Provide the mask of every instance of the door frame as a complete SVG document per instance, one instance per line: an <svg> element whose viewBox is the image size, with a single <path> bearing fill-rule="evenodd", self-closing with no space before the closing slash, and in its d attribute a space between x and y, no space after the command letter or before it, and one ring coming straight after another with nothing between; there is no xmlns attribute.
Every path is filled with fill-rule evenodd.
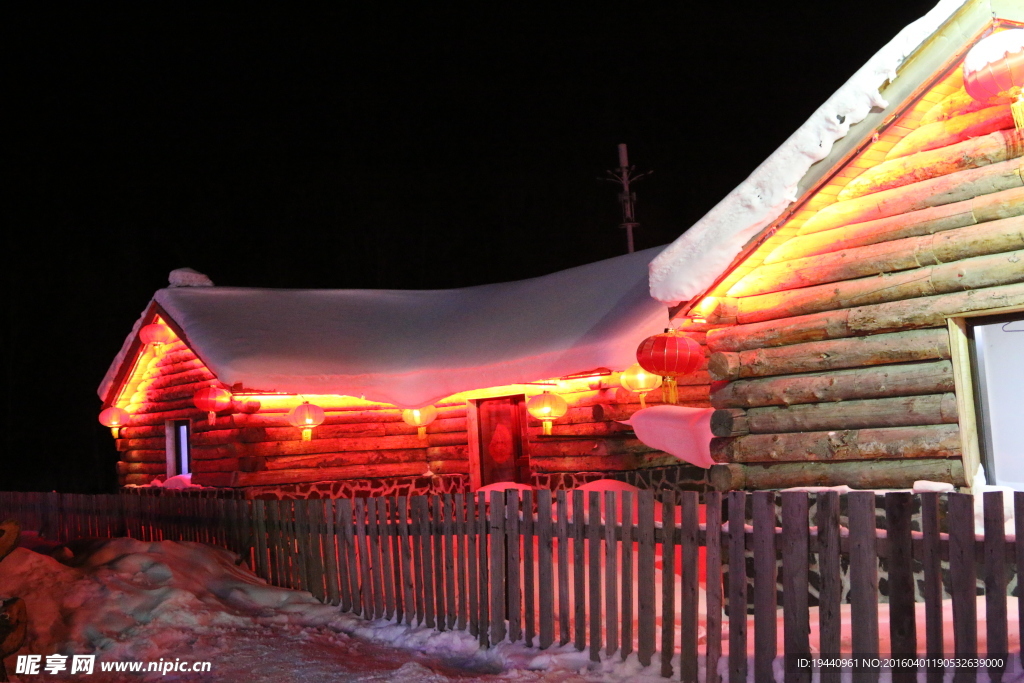
<svg viewBox="0 0 1024 683"><path fill-rule="evenodd" d="M482 452L480 440L479 405L481 401L503 398L521 398L520 409L520 427L523 452L522 457L530 462L530 445L528 427L528 419L525 408L526 394L507 394L467 400L467 425L470 491L477 491L482 485ZM532 475L532 467L528 467L529 471Z"/></svg>

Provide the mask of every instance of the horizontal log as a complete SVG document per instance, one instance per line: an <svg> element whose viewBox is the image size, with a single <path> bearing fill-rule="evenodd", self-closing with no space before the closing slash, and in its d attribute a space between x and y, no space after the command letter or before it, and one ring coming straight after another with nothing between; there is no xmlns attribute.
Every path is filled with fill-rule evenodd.
<svg viewBox="0 0 1024 683"><path fill-rule="evenodd" d="M605 471L627 471L644 468L668 466L680 464L679 460L673 456L658 451L647 454L631 454L560 457L541 457L531 456L530 461L531 469L538 473L561 472Z"/></svg>
<svg viewBox="0 0 1024 683"><path fill-rule="evenodd" d="M791 487L836 486L846 485L856 489L910 489L915 481L924 480L948 483L965 487L966 480L962 463L959 459L922 459L918 460L888 460L872 461L868 467L863 462L837 462L833 463L811 462L761 465L725 464L711 466L708 475L708 481L712 488L719 491L748 489L753 490L782 489Z"/></svg>
<svg viewBox="0 0 1024 683"><path fill-rule="evenodd" d="M436 475L465 474L469 474L470 470L468 461L433 460L428 462L429 471Z"/></svg>
<svg viewBox="0 0 1024 683"><path fill-rule="evenodd" d="M717 408L752 408L762 406L777 406L888 397L926 395L954 391L954 382L951 362L947 360L933 362L881 366L758 379L737 380L720 386L712 393L712 403Z"/></svg>
<svg viewBox="0 0 1024 683"><path fill-rule="evenodd" d="M923 236L913 237L759 266L738 281L728 290L731 296L745 297L833 282L951 262L982 255L1008 252L1024 248L1024 216L1017 216ZM713 349L713 342L709 334L708 343Z"/></svg>
<svg viewBox="0 0 1024 683"><path fill-rule="evenodd" d="M713 331L709 336L709 347L715 351L737 351L851 337L945 325L948 317L967 312L1024 305L1024 282L869 305L734 326ZM1010 257L1010 267L1024 268L1019 258Z"/></svg>
<svg viewBox="0 0 1024 683"><path fill-rule="evenodd" d="M166 455L163 449L156 450L154 449L133 449L123 452L120 457L122 461L139 462L166 462Z"/></svg>
<svg viewBox="0 0 1024 683"><path fill-rule="evenodd" d="M739 300L738 323L745 324L798 316L825 311L1003 285L1024 282L1024 250L1004 253L985 255L923 268L903 271L743 298Z"/></svg>
<svg viewBox="0 0 1024 683"><path fill-rule="evenodd" d="M189 349L182 344L179 349L163 353L156 357L153 365L158 368L165 368L172 372L178 372L189 369L194 369L206 367L204 363Z"/></svg>
<svg viewBox="0 0 1024 683"><path fill-rule="evenodd" d="M959 457L961 453L959 426L954 424L857 429L773 434L753 434L729 438L714 438L711 442L711 456L718 463L736 462L741 463L815 461L870 460L893 458L940 458Z"/></svg>
<svg viewBox="0 0 1024 683"><path fill-rule="evenodd" d="M201 446L193 444L190 452L193 460L208 459L216 459L234 457L244 457L251 456L252 445L235 442L231 442L218 445Z"/></svg>
<svg viewBox="0 0 1024 683"><path fill-rule="evenodd" d="M158 414L177 411L191 410L197 414L205 416L206 413L202 412L195 408L194 404L191 398L185 398L167 401L146 401L140 400L136 401L134 395L126 409L135 417L139 417L149 414Z"/></svg>
<svg viewBox="0 0 1024 683"><path fill-rule="evenodd" d="M961 141L986 135L995 131L1015 127L1009 104L1000 104L920 126L906 135L890 149L886 156L887 161L921 152L953 145Z"/></svg>
<svg viewBox="0 0 1024 683"><path fill-rule="evenodd" d="M311 469L271 470L256 472L232 472L231 486L237 487L302 483L356 479L419 476L425 475L426 469L426 462L383 465L350 465L338 467Z"/></svg>
<svg viewBox="0 0 1024 683"><path fill-rule="evenodd" d="M467 426L467 417L455 417L457 418L437 419L426 427L428 434L443 433L466 432ZM401 435L418 434L417 427L409 425L403 421L396 423L387 423L385 426L385 435Z"/></svg>
<svg viewBox="0 0 1024 683"><path fill-rule="evenodd" d="M636 439L560 439L556 437L540 437L530 441L529 449L531 458L538 457L556 457L563 456L582 457L644 453L654 450Z"/></svg>
<svg viewBox="0 0 1024 683"><path fill-rule="evenodd" d="M162 423L158 425L138 426L129 426L120 428L119 435L122 439L147 438L153 438L155 437L164 438L165 435L164 424Z"/></svg>
<svg viewBox="0 0 1024 683"><path fill-rule="evenodd" d="M762 348L737 352L716 352L710 357L709 370L714 379L722 380L792 374L818 371L950 358L949 339L946 329L924 329L860 337L805 343L773 348Z"/></svg>
<svg viewBox="0 0 1024 683"><path fill-rule="evenodd" d="M468 442L466 433L442 433L440 434L428 434L428 438L424 440L415 435L403 436L336 438L321 439L316 436L310 441L296 440L247 444L247 454L254 456L268 456L299 455L356 451L372 451L398 449L413 449L432 446L466 445Z"/></svg>
<svg viewBox="0 0 1024 683"><path fill-rule="evenodd" d="M620 436L626 433L631 433L631 427L616 421L607 422L589 423L563 424L556 422L552 424L552 436L593 436L597 437L606 436ZM540 432L539 426L536 431Z"/></svg>
<svg viewBox="0 0 1024 683"><path fill-rule="evenodd" d="M899 239L930 234L1010 217L1024 215L1024 188L1013 188L1003 191L977 196L964 201L947 204L884 218L835 228L821 232L794 236L779 245L762 262L768 264L814 255L834 252Z"/></svg>
<svg viewBox="0 0 1024 683"><path fill-rule="evenodd" d="M145 474L128 474L123 476L123 485L132 486L147 486L154 478L164 480L166 476Z"/></svg>
<svg viewBox="0 0 1024 683"><path fill-rule="evenodd" d="M129 462L119 461L116 466L118 475L141 474L153 475L156 474L166 474L166 462L159 463L151 462Z"/></svg>
<svg viewBox="0 0 1024 683"><path fill-rule="evenodd" d="M749 433L749 430L746 417L746 410L734 408L724 408L715 410L710 419L710 428L713 435L717 437L726 437L741 436Z"/></svg>
<svg viewBox="0 0 1024 683"><path fill-rule="evenodd" d="M1022 186L1019 159L1014 159L978 168L962 171L905 186L842 202L836 202L821 209L805 222L798 233L802 235L827 230L845 225L878 219L941 205L964 201L976 196L988 194Z"/></svg>
<svg viewBox="0 0 1024 683"><path fill-rule="evenodd" d="M920 119L919 125L925 125L983 109L1000 104L1009 103L1005 97L1001 100L995 99L988 101L975 99L968 94L965 89L961 87L931 107Z"/></svg>
<svg viewBox="0 0 1024 683"><path fill-rule="evenodd" d="M201 381L165 386L157 386L155 382L146 387L136 391L132 400L145 403L154 402L154 403L185 400L192 401L195 394L201 390L211 386L211 380Z"/></svg>
<svg viewBox="0 0 1024 683"><path fill-rule="evenodd" d="M264 457L258 459L260 463L259 470L277 470L286 469L335 467L356 464L370 465L399 463L420 462L425 463L428 459L426 447L417 449L399 449L376 451L352 451L336 453L323 453L310 455L296 456Z"/></svg>
<svg viewBox="0 0 1024 683"><path fill-rule="evenodd" d="M837 201L843 201L885 190L903 186L955 172L999 162L1024 155L1024 141L1019 130L1002 130L947 146L888 160L866 170L847 184L837 195Z"/></svg>
<svg viewBox="0 0 1024 683"><path fill-rule="evenodd" d="M212 460L193 460L191 469L193 473L214 472L234 472L242 469L241 463L239 458L223 458Z"/></svg>
<svg viewBox="0 0 1024 683"><path fill-rule="evenodd" d="M206 366L192 367L193 363L188 363L185 367L179 368L171 366L154 367L155 372L149 387L158 388L192 383L216 381L216 377Z"/></svg>
<svg viewBox="0 0 1024 683"><path fill-rule="evenodd" d="M933 425L957 423L957 408L955 393L853 400L837 402L802 404L785 407L776 406L752 408L746 414L746 423L749 433L762 434L773 434L830 430ZM730 434L718 434L714 432L714 419L712 429L716 436L733 436Z"/></svg>
<svg viewBox="0 0 1024 683"><path fill-rule="evenodd" d="M118 451L141 450L158 450L162 451L166 446L166 436L130 439L116 439L116 447Z"/></svg>
<svg viewBox="0 0 1024 683"><path fill-rule="evenodd" d="M203 473L195 472L192 477L193 484L201 486L227 488L233 485L234 472L213 472Z"/></svg>

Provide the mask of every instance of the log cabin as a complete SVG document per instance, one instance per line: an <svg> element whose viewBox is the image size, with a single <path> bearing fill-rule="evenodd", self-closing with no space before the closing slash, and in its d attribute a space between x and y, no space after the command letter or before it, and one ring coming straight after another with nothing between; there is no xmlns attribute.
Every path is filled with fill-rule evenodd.
<svg viewBox="0 0 1024 683"><path fill-rule="evenodd" d="M141 485L188 472L194 485L239 489L248 497L340 497L467 491L504 480L549 488L569 488L602 477L671 479L673 486L702 487L705 472L640 442L624 421L640 408L642 397L621 387L620 372L634 363L637 344L668 326L668 309L648 295L648 267L656 248L529 280L444 291L282 290L214 286L206 276L184 268L173 272L168 287L158 291L133 328L98 390L105 410L124 410L125 420L114 426L121 485ZM527 400L546 391L563 397L568 411L551 424L551 435L527 410ZM709 410L706 361L677 388L680 405ZM305 402L320 409L321 422L307 429L289 419ZM409 411L421 408L437 417L421 427ZM197 395L213 390L206 406ZM660 389L646 397L659 402Z"/></svg>
<svg viewBox="0 0 1024 683"><path fill-rule="evenodd" d="M1024 282L1024 201L1020 86L1024 84L1024 4L994 0L943 2L884 47L740 186L651 262L651 295L672 307L673 325L706 335L713 407L710 484L719 490L848 485L855 488L907 488L922 479L969 487L983 465L988 481L1024 490L1024 333ZM979 82L995 73L1013 83L979 94Z"/></svg>

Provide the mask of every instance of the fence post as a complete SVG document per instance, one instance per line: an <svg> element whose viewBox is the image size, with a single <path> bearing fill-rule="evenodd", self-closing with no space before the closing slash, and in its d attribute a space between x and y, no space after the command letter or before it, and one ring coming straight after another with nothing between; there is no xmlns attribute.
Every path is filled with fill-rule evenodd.
<svg viewBox="0 0 1024 683"><path fill-rule="evenodd" d="M753 538L754 570L755 574L754 589L754 599L755 681L769 681L773 679L773 665L777 652L777 568L775 535L776 525L775 491L757 491L752 494ZM786 574L788 579L789 566L784 564Z"/></svg>
<svg viewBox="0 0 1024 683"><path fill-rule="evenodd" d="M642 666L650 666L655 646L655 597L654 592L655 584L654 561L655 538L654 527L654 505L653 490L643 488L638 494L638 522L639 552L637 573L638 583L638 658Z"/></svg>
<svg viewBox="0 0 1024 683"><path fill-rule="evenodd" d="M886 518L887 522L890 650L895 658L914 658L917 653L916 641L915 596L911 523L913 497L911 493L901 492L892 492L885 495ZM894 667L892 673L894 682L914 683L917 679L917 667Z"/></svg>
<svg viewBox="0 0 1024 683"><path fill-rule="evenodd" d="M747 583L745 553L746 544L745 533L745 515L746 493L742 491L729 491L728 496L728 508L729 520L728 524L729 542L728 558L729 574L728 614L729 624L729 667L730 683L745 683L747 676L747 621L746 617L747 601Z"/></svg>
<svg viewBox="0 0 1024 683"><path fill-rule="evenodd" d="M785 654L788 658L810 656L808 599L809 583L809 509L808 494L803 492L783 492L782 497L783 566L784 633ZM811 671L809 667L786 666L785 678L787 683L811 683Z"/></svg>
<svg viewBox="0 0 1024 683"><path fill-rule="evenodd" d="M1005 540L1005 525L1003 509L1003 491L993 491L983 493L984 513L984 574L986 602L986 632L987 654L991 657L1009 657L1007 623L1007 601L1006 590L1007 586ZM990 675L1005 670L1005 666L989 669ZM1024 580L1018 577L1018 585Z"/></svg>
<svg viewBox="0 0 1024 683"><path fill-rule="evenodd" d="M847 494L850 536L851 622L858 625L852 632L852 653L863 658L875 658L879 653L878 620L878 586L875 517L875 496L873 492L854 492ZM878 670L858 669L864 680L878 680Z"/></svg>
<svg viewBox="0 0 1024 683"><path fill-rule="evenodd" d="M839 657L841 644L841 611L842 591L841 568L841 545L839 525L840 511L839 494L835 491L817 493L818 561L819 574L821 578L819 593L819 615L820 651L824 659ZM828 667L821 670L821 683L839 683L841 671L837 668Z"/></svg>
<svg viewBox="0 0 1024 683"><path fill-rule="evenodd" d="M721 533L722 529L722 493L717 491L711 491L706 494L705 502L706 508L706 531L705 536L706 560L706 683L720 683L718 666L721 656L723 602Z"/></svg>

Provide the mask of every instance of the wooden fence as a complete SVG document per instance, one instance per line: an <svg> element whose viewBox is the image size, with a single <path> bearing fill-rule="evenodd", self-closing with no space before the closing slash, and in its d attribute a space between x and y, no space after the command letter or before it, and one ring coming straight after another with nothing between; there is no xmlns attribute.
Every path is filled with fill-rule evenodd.
<svg viewBox="0 0 1024 683"><path fill-rule="evenodd" d="M601 653L624 658L635 652L641 664L659 663L662 676L718 682L721 658L729 681L747 680L750 631L754 680L772 681L780 624L787 680L810 681L810 670L794 662L812 653L811 624L816 624L815 652L825 657L851 651L841 646L843 612L852 624L852 651L861 656L975 657L979 654L978 579L984 579L984 656L1008 656L1009 670L1022 671L1018 653L1008 647L1019 635L1009 632L1008 576L1015 566L1019 586L1024 570L1024 544L1004 536L1002 493L984 493L984 536L976 536L972 495L886 493L883 525L877 529L874 493L706 493L703 524L697 493L653 492L510 491L484 494L289 501L226 499L171 493L92 496L50 493L0 493L0 519L10 517L57 540L125 535L146 541L194 541L230 548L271 584L307 591L347 612L432 628L468 630L484 647L506 640L542 649L570 643L597 661ZM879 614L879 557L887 570L888 638ZM1016 539L1024 534L1024 493L1014 494ZM944 594L951 597L953 620L943 624ZM894 670L894 680L917 680L913 669ZM839 681L839 670L823 670L821 681ZM924 602L924 623L918 623L914 597ZM943 646L946 627L952 629L953 652ZM810 582L811 567L816 566L816 594ZM1018 600L1018 616L1024 624L1024 600ZM928 680L941 680L941 670L933 669ZM923 649L918 648L918 630L924 628ZM848 567L848 588L840 576Z"/></svg>

